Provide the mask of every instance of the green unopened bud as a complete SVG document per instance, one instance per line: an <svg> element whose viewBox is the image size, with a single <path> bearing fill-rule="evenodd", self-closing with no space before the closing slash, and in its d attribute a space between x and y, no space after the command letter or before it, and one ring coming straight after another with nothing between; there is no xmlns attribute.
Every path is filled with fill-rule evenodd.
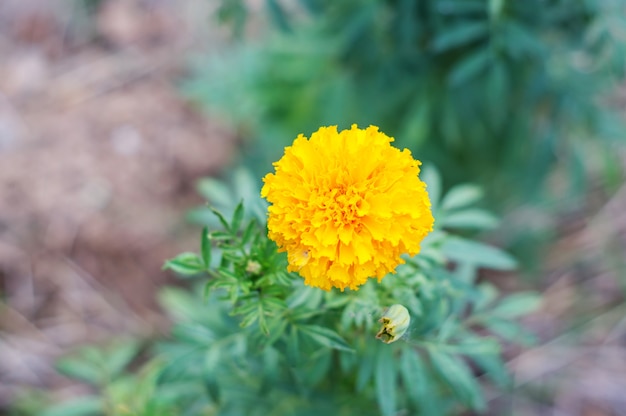
<svg viewBox="0 0 626 416"><path fill-rule="evenodd" d="M399 304L395 304L388 308L378 322L382 323L382 327L375 337L379 339L383 342L388 344L393 342L402 337L408 328L410 323L410 316L407 308Z"/></svg>
<svg viewBox="0 0 626 416"><path fill-rule="evenodd" d="M256 261L252 260L248 260L246 267L246 272L251 273L249 274L257 275L261 272L262 268L262 266Z"/></svg>

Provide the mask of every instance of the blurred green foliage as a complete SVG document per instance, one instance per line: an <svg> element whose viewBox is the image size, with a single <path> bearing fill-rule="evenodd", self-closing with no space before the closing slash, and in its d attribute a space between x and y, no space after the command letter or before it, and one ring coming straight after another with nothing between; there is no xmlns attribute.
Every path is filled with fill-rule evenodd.
<svg viewBox="0 0 626 416"><path fill-rule="evenodd" d="M443 172L447 185L469 180L485 184L490 198L498 200L536 195L557 159L564 164L572 187L579 192L584 186L588 142L607 145L621 134L609 107L598 94L623 75L626 58L624 0L344 0L265 1L265 11L270 23L270 32L259 41L246 38L246 21L252 16L243 0L222 0L218 16L232 27L240 42L234 42L223 54L199 58L193 75L184 86L186 93L219 114L227 115L250 142L248 157L261 174L298 133L309 134L322 125L375 125L396 138L398 146L411 148L419 159L434 162ZM615 166L615 155L609 151L600 156Z"/></svg>
<svg viewBox="0 0 626 416"><path fill-rule="evenodd" d="M356 291L324 291L306 286L298 275L286 271L286 256L268 239L264 221L253 211L261 202L258 188L246 195L249 176L240 171L233 174L235 191L230 196L222 194L225 184L213 180L200 185L206 196L220 195L220 205L233 207L226 216L216 209L206 209L215 219L202 230L199 253L183 253L164 263L193 289L172 287L161 290L159 301L174 323L170 337L142 354L137 342L118 342L102 348L85 347L58 362L58 371L90 385L94 394L55 404L40 398L38 410L33 401L21 401L23 414L76 416L255 415L375 415L419 414L435 416L485 410L489 405L482 392L483 384L502 390L514 387L502 357L502 346L505 341L528 344L534 340L516 320L537 308L541 299L534 293L524 292L502 297L491 283L476 281L480 268L507 272L517 267L514 258L499 249L461 236L463 230L489 229L497 225L497 217L474 206L482 198L481 188L468 184L455 187L441 197L441 181L435 170L426 167L421 177L428 183L437 221L435 231L423 241L421 254L410 258L379 283L372 279ZM376 339L379 319L391 304L404 304L412 317L405 336L387 345Z"/></svg>

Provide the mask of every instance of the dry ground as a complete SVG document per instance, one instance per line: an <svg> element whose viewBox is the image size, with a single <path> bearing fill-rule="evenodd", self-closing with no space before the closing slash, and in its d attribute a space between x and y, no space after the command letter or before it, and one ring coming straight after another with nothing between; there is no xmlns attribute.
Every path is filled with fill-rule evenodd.
<svg viewBox="0 0 626 416"><path fill-rule="evenodd" d="M163 260L185 249L195 249L197 230L184 223L183 212L201 202L194 190L194 180L204 175L214 174L229 163L233 147L232 137L214 120L207 119L182 98L175 87L190 51L209 36L209 10L200 8L206 2L106 1L90 16L82 5L90 2L16 0L0 2L0 292L5 301L0 304L0 407L20 386L57 386L59 382L51 366L52 359L76 344L132 333L150 335L164 326L154 300L155 290L169 278L160 268Z"/></svg>

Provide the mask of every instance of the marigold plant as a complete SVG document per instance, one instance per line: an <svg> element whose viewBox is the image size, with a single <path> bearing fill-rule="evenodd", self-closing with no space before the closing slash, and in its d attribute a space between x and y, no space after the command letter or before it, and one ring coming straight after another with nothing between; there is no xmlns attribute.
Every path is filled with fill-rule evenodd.
<svg viewBox="0 0 626 416"><path fill-rule="evenodd" d="M334 287L356 289L371 277L376 277L379 281L403 262L401 254L416 255L420 250L420 243L433 228L434 221L425 183L418 178L420 162L414 159L408 149L400 150L390 145L394 139L381 132L374 125L362 130L354 124L351 129L338 132L336 126L322 127L308 139L301 134L285 151L284 156L274 164L275 172L265 176L261 193L270 203L268 218L269 237L288 255L289 271L298 271L308 285L328 290Z"/></svg>
<svg viewBox="0 0 626 416"><path fill-rule="evenodd" d="M391 213L379 220L389 242L381 241L368 230L373 245L397 247L408 234L395 233L394 217L404 218L409 229L417 195L424 200L416 206L426 209L428 198L437 219L433 232L423 241L402 242L406 248L421 249L419 255L408 258L394 270L397 278L370 279L355 292L325 291L306 285L297 273L287 271L289 253L277 253L278 246L268 237L266 206L252 175L242 168L233 172L232 183L206 178L198 186L203 196L216 204L199 209L194 215L204 223L198 252L183 252L164 264L185 282L162 290L158 300L173 321L172 334L146 349L136 342L120 342L101 350L89 347L61 360L56 367L66 375L89 383L92 394L61 403L43 402L40 411L14 413L41 416L96 414L105 416L137 415L306 416L316 414L375 416L413 415L438 416L485 412L500 414L505 411L494 402L487 402L482 393L483 383L492 391L510 392L515 387L501 356L504 340L526 343L533 339L515 320L537 307L540 299L533 293L516 293L503 299L489 282L479 278L479 269L511 271L517 264L506 252L456 234L496 228L497 218L475 206L483 192L473 184L458 185L442 195L439 176L434 168L427 166L420 175L429 186L429 199L417 178L417 164L408 154L389 147L390 139L371 127L362 131L354 127L345 133L326 127L309 139L299 139L277 166L277 173L267 181L266 189L275 193L281 177L293 185L294 200L313 185L298 185L294 178L318 176L311 183L328 183L330 177L353 193L358 179L372 175L358 207L348 212L361 221L366 212L384 212L371 206L384 203ZM315 246L311 245L293 268L305 267L316 259ZM289 177L287 165L307 161ZM394 191L387 201L374 192L383 189ZM300 214L312 222L318 210ZM330 212L344 219L346 215L338 208ZM27 397L22 403L33 409L33 400ZM278 194L286 199L289 193L282 187ZM397 197L400 191L412 199ZM137 371L144 357L149 360ZM340 205L339 192L333 204Z"/></svg>

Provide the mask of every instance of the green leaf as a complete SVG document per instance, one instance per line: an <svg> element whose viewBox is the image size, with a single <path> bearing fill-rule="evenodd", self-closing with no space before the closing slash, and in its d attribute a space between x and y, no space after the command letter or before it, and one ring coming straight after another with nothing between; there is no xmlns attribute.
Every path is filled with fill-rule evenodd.
<svg viewBox="0 0 626 416"><path fill-rule="evenodd" d="M96 386L100 385L106 378L105 370L101 368L95 363L90 362L82 358L69 357L67 358L63 358L58 361L55 366L57 370L66 376L80 380Z"/></svg>
<svg viewBox="0 0 626 416"><path fill-rule="evenodd" d="M215 333L205 325L192 322L177 323L171 330L171 333L174 338L181 341L185 344L197 346L209 346L215 341L216 337Z"/></svg>
<svg viewBox="0 0 626 416"><path fill-rule="evenodd" d="M204 227L202 231L201 242L201 254L204 264L207 269L211 266L211 245L209 240L208 231L208 227Z"/></svg>
<svg viewBox="0 0 626 416"><path fill-rule="evenodd" d="M509 20L506 25L501 26L503 43L511 56L516 60L520 60L526 57L538 56L542 54L546 51L546 44L540 40L534 32L530 30L530 26L524 26L514 21Z"/></svg>
<svg viewBox="0 0 626 416"><path fill-rule="evenodd" d="M309 336L313 340L326 347L340 350L353 352L354 351L347 342L334 331L317 325L297 325L300 332Z"/></svg>
<svg viewBox="0 0 626 416"><path fill-rule="evenodd" d="M448 78L448 82L450 86L455 87L459 86L469 81L477 76L485 70L490 62L491 58L490 48L484 47L468 54L456 64L450 72Z"/></svg>
<svg viewBox="0 0 626 416"><path fill-rule="evenodd" d="M485 403L477 381L471 374L466 365L460 360L448 354L441 352L434 348L428 348L429 353L433 367L444 382L449 385L452 390L457 397L474 410L482 412L485 408Z"/></svg>
<svg viewBox="0 0 626 416"><path fill-rule="evenodd" d="M497 217L490 213L479 209L470 209L451 213L442 217L440 225L445 228L471 229L486 230L495 228L499 225L499 221Z"/></svg>
<svg viewBox="0 0 626 416"><path fill-rule="evenodd" d="M219 269L218 270L218 274L222 277L226 279L234 282L238 281L238 276L230 270L229 270L225 268L221 268Z"/></svg>
<svg viewBox="0 0 626 416"><path fill-rule="evenodd" d="M264 335L269 335L269 328L265 318L265 312L264 312L262 303L259 302L258 307L258 316L259 326L261 330Z"/></svg>
<svg viewBox="0 0 626 416"><path fill-rule="evenodd" d="M194 276L204 271L205 270L205 266L202 260L196 253L184 252L172 259L165 262L163 270L169 269L182 276Z"/></svg>
<svg viewBox="0 0 626 416"><path fill-rule="evenodd" d="M469 356L479 367L483 369L488 377L501 388L506 388L507 386L511 386L512 380L508 371L502 360L498 354L468 354Z"/></svg>
<svg viewBox="0 0 626 416"><path fill-rule="evenodd" d="M228 222L220 211L215 208L216 207L209 206L209 208L213 214L217 217L219 221L224 228L226 230L230 230Z"/></svg>
<svg viewBox="0 0 626 416"><path fill-rule="evenodd" d="M213 178L202 178L197 182L196 187L197 191L205 198L207 199L210 204L222 207L227 207L232 206L233 202L231 193L228 188L224 183Z"/></svg>
<svg viewBox="0 0 626 416"><path fill-rule="evenodd" d="M248 224L244 230L241 240L243 244L249 243L253 236L254 236L254 232L259 230L259 226L255 219L253 219L248 222Z"/></svg>
<svg viewBox="0 0 626 416"><path fill-rule="evenodd" d="M287 352L286 350L288 360L295 366L296 364L300 362L300 341L298 331L296 326L292 325L289 332L287 344Z"/></svg>
<svg viewBox="0 0 626 416"><path fill-rule="evenodd" d="M112 346L110 351L105 356L106 369L110 378L114 378L120 375L129 363L136 357L140 347L140 343L130 340L128 341L119 342Z"/></svg>
<svg viewBox="0 0 626 416"><path fill-rule="evenodd" d="M304 374L302 374L305 381L310 385L314 385L320 382L328 376L328 373L331 368L332 358L333 356L330 350L325 350L323 351L319 351L308 358L304 368L302 369Z"/></svg>
<svg viewBox="0 0 626 416"><path fill-rule="evenodd" d="M504 4L504 0L489 0L489 15L492 20L498 20L500 17L502 13Z"/></svg>
<svg viewBox="0 0 626 416"><path fill-rule="evenodd" d="M444 31L433 40L432 49L436 52L444 52L450 49L468 44L474 41L485 37L488 33L489 26L486 21L476 21L472 22L464 22L454 27L446 27Z"/></svg>
<svg viewBox="0 0 626 416"><path fill-rule="evenodd" d="M501 353L501 345L495 338L491 337L482 337L484 338L472 337L476 339L466 339L459 344L443 344L437 345L437 348L446 353L465 355L474 354L487 354L496 355Z"/></svg>
<svg viewBox="0 0 626 416"><path fill-rule="evenodd" d="M270 322L269 327L269 335L263 344L265 346L271 346L280 339L285 333L288 323L285 319L275 319Z"/></svg>
<svg viewBox="0 0 626 416"><path fill-rule="evenodd" d="M484 0L480 0L476 1L468 0L461 1L457 0L440 0L436 3L437 5L437 10L441 13L445 15L465 15L469 14L482 15L485 13L486 7Z"/></svg>
<svg viewBox="0 0 626 416"><path fill-rule="evenodd" d="M102 400L98 397L86 396L69 401L55 406L44 411L40 416L83 416L102 415L104 410Z"/></svg>
<svg viewBox="0 0 626 416"><path fill-rule="evenodd" d="M526 292L524 293L519 293L509 296L504 299L490 311L491 315L501 318L515 318L526 315L536 310L540 305L542 298L536 293Z"/></svg>
<svg viewBox="0 0 626 416"><path fill-rule="evenodd" d="M274 25L282 31L287 32L291 31L289 20L287 15L277 0L266 0L268 12Z"/></svg>
<svg viewBox="0 0 626 416"><path fill-rule="evenodd" d="M396 379L396 371L392 354L392 347L385 345L380 345L376 359L375 385L377 401L382 415L385 416L395 415L397 403L396 390L397 392Z"/></svg>
<svg viewBox="0 0 626 416"><path fill-rule="evenodd" d="M472 184L462 184L454 187L447 192L442 201L441 206L443 210L449 211L470 205L478 201L483 198L484 192L479 186Z"/></svg>
<svg viewBox="0 0 626 416"><path fill-rule="evenodd" d="M431 110L429 104L420 99L418 99L414 105L414 108L407 115L401 135L405 140L410 140L413 146L419 146L426 140L427 140L431 123Z"/></svg>
<svg viewBox="0 0 626 416"><path fill-rule="evenodd" d="M435 167L431 163L424 166L420 175L421 179L425 182L427 186L427 190L429 197L433 210L435 210L438 205L441 194L441 176Z"/></svg>
<svg viewBox="0 0 626 416"><path fill-rule="evenodd" d="M496 129L502 128L509 118L508 115L509 108L503 104L512 93L511 89L510 80L511 75L508 66L502 61L494 61L493 65L491 66L486 84L485 100L487 111L486 115L492 126Z"/></svg>
<svg viewBox="0 0 626 416"><path fill-rule="evenodd" d="M481 323L490 331L495 334L496 334L509 341L518 343L529 346L536 343L536 338L534 334L530 333L522 327L514 322L507 319L492 318L488 318Z"/></svg>
<svg viewBox="0 0 626 416"><path fill-rule="evenodd" d="M503 271L514 270L517 266L516 260L509 254L497 248L473 241L457 237L450 237L443 243L442 250L445 256L451 261L465 263L470 263L480 267Z"/></svg>
<svg viewBox="0 0 626 416"><path fill-rule="evenodd" d="M376 344L369 344L369 347L364 350L362 359L359 361L359 365L357 370L356 389L357 393L361 393L366 386L370 380L374 372L374 367L376 362L375 357L376 359L374 348L371 346Z"/></svg>
<svg viewBox="0 0 626 416"><path fill-rule="evenodd" d="M478 296L475 302L474 307L476 311L482 311L490 305L495 301L498 295L498 291L495 286L487 282L485 282L478 285Z"/></svg>
<svg viewBox="0 0 626 416"><path fill-rule="evenodd" d="M191 321L196 320L206 312L204 307L201 307L193 296L186 290L171 287L167 287L159 292L158 297L159 303L166 311L170 315L177 321Z"/></svg>
<svg viewBox="0 0 626 416"><path fill-rule="evenodd" d="M400 372L410 400L424 415L433 416L442 413L437 410L432 399L435 394L433 386L423 361L417 352L411 348L405 348L400 359Z"/></svg>
<svg viewBox="0 0 626 416"><path fill-rule="evenodd" d="M237 206L234 211L232 219L230 225L230 229L233 234L237 233L241 225L244 215L244 210L243 201L241 201Z"/></svg>
<svg viewBox="0 0 626 416"><path fill-rule="evenodd" d="M208 234L208 238L209 240L218 241L225 241L232 240L233 236L229 233L221 231L213 231Z"/></svg>

